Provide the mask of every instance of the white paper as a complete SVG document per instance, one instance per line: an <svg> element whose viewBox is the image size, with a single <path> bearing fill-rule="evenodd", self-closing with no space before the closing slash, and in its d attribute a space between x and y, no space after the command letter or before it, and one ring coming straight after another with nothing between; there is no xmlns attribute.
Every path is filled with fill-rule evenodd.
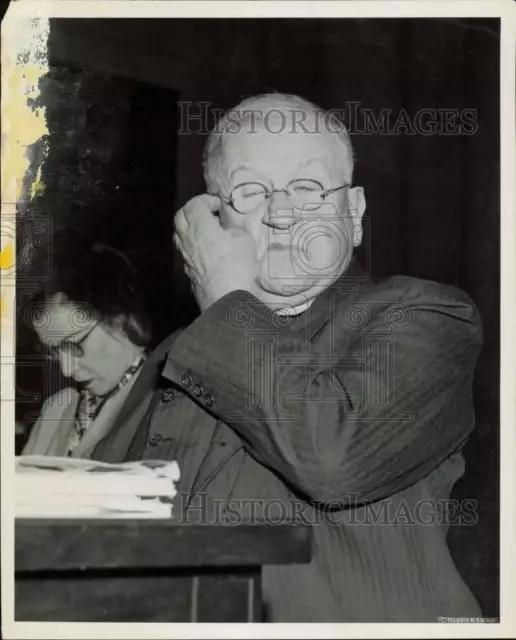
<svg viewBox="0 0 516 640"><path fill-rule="evenodd" d="M16 460L15 470L16 517L21 518L118 518L122 517L141 518L163 518L172 516L172 504L180 474L177 463L157 460L117 464L101 463L89 460L60 457L30 456L18 456Z"/></svg>

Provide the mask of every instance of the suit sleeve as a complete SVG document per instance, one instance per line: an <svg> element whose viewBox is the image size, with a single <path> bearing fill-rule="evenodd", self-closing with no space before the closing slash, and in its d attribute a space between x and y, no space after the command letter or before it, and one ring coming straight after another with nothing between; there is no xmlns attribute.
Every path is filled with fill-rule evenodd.
<svg viewBox="0 0 516 640"><path fill-rule="evenodd" d="M473 427L472 378L483 337L478 311L466 295L453 288L430 283L422 289L406 285L402 293L394 289L383 304L362 305L368 318L360 329L343 324L342 314L334 314L327 329L335 336L331 355L309 354L303 339L272 323L270 310L245 291L232 292L203 313L173 344L164 373L179 384L193 380L193 387L186 385L186 392L199 402L199 389L209 389L213 401L212 412L236 431L252 456L284 478L294 490L316 502L340 507L378 500L398 492L427 475L464 443Z"/></svg>

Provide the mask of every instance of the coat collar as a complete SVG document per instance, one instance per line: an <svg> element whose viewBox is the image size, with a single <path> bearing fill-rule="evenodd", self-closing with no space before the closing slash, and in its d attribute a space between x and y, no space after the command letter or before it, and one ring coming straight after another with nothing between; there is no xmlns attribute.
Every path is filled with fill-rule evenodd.
<svg viewBox="0 0 516 640"><path fill-rule="evenodd" d="M170 348L181 330L173 333L154 350L143 364L142 369L112 428L106 437L98 443L92 455L92 459L100 459L107 462L121 462L127 453L150 406L155 392L158 387ZM346 272L334 283L318 295L307 312L308 335L310 340L330 321L333 309L333 302L336 296L355 296L361 286L370 282L369 278L353 258ZM212 434L217 420L213 419L211 429L206 430L206 438L203 438L203 450L210 446L208 432ZM201 463L203 455L199 452L199 460Z"/></svg>
<svg viewBox="0 0 516 640"><path fill-rule="evenodd" d="M331 319L334 307L334 303L337 298L342 301L342 297L354 297L359 291L361 287L369 285L371 282L370 278L354 258L352 258L348 267L344 273L330 286L324 290L315 298L313 303L306 313L308 314L308 336L311 341L316 335Z"/></svg>
<svg viewBox="0 0 516 640"><path fill-rule="evenodd" d="M126 454L142 420L151 403L154 393L158 386L161 373L169 349L179 332L176 331L158 346L149 356L143 364L139 374L109 433L97 445L92 454L92 459L115 463L123 461Z"/></svg>

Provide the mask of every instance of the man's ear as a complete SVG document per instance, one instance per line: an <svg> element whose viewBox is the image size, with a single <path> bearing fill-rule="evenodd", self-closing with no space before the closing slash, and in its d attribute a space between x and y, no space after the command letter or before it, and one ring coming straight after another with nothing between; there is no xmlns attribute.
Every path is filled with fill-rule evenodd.
<svg viewBox="0 0 516 640"><path fill-rule="evenodd" d="M362 220L366 207L366 202L363 187L358 186L349 189L348 196L348 213L351 218L351 221L353 225L353 242L354 246L358 246L361 244L363 235Z"/></svg>

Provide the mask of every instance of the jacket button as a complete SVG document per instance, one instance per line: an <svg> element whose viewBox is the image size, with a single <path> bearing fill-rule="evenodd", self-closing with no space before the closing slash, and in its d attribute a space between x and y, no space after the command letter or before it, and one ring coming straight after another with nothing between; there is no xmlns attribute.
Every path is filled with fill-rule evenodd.
<svg viewBox="0 0 516 640"><path fill-rule="evenodd" d="M162 435L158 433L151 435L148 441L149 445L154 447L159 445L162 443L163 439Z"/></svg>
<svg viewBox="0 0 516 640"><path fill-rule="evenodd" d="M214 400L212 395L208 393L203 398L204 404L208 407L212 407L214 403Z"/></svg>
<svg viewBox="0 0 516 640"><path fill-rule="evenodd" d="M202 394L202 387L196 384L197 385L194 385L192 392L195 397L200 397Z"/></svg>
<svg viewBox="0 0 516 640"><path fill-rule="evenodd" d="M190 387L192 384L192 379L190 375L186 374L184 374L181 379L181 384L185 387Z"/></svg>
<svg viewBox="0 0 516 640"><path fill-rule="evenodd" d="M174 391L170 390L168 390L164 392L162 396L162 402L166 403L171 402L174 398Z"/></svg>

